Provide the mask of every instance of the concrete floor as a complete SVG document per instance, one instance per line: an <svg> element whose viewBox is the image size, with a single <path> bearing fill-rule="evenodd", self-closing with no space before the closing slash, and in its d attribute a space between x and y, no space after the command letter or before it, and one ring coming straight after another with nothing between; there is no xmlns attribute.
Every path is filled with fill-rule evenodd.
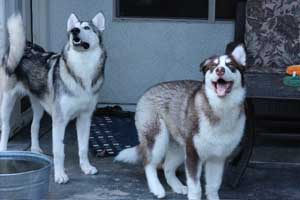
<svg viewBox="0 0 300 200"><path fill-rule="evenodd" d="M76 137L74 125L68 127L65 141L66 145L66 171L70 178L70 183L63 185L58 185L53 182L53 172L51 176L49 199L96 200L144 200L155 199L148 190L143 170L140 165L130 165L113 162L113 158L99 158L90 156L92 162L98 169L99 173L96 175L86 176L80 170L78 162ZM300 149L295 145L291 147L287 147L284 145L274 145L268 144L267 146L258 144L255 149L252 161L258 163L267 161L291 163L287 165L278 164L274 166L261 164L248 168L239 187L235 189L228 187L228 175L225 176L222 187L220 192L222 199L259 200L278 200L295 200L300 199L300 165L296 164L300 162ZM9 150L26 150L29 146L29 131L27 127L9 143ZM48 129L50 122L44 121L43 130L43 135L41 139L41 146L46 154L51 155L51 135ZM166 184L162 174L160 173L162 181L166 187L167 191L167 195L166 199L171 199L178 200L187 199L186 196L174 194ZM181 169L178 173L181 179L184 181L184 173Z"/></svg>

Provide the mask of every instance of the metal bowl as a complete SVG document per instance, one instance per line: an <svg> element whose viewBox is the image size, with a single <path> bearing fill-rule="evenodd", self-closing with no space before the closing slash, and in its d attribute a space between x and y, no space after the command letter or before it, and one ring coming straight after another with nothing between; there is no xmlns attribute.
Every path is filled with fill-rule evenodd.
<svg viewBox="0 0 300 200"><path fill-rule="evenodd" d="M49 189L49 179L52 163L51 159L45 155L28 152L20 151L8 151L4 152L0 152L0 197L4 199L46 199Z"/></svg>

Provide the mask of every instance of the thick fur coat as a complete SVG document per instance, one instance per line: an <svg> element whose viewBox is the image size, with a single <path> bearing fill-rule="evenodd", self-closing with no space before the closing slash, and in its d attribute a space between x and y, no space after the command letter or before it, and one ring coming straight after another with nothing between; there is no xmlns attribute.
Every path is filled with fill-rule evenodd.
<svg viewBox="0 0 300 200"><path fill-rule="evenodd" d="M200 178L203 166L205 168L206 186L206 195L209 200L215 200L219 199L218 191L221 185L224 165L226 159L240 142L244 131L245 119L244 107L245 91L243 74L246 63L246 54L243 45L238 45L231 54L227 55L211 57L202 63L202 70L205 78L203 83L198 81L176 81L158 84L146 91L139 101L137 107L135 121L139 137L140 145L132 148L123 150L116 158L116 160L133 163L139 160L143 160L147 180L150 191L159 198L165 197L165 191L157 176L157 167L162 163L167 182L175 193L187 194L190 200L201 200L201 189ZM187 182L187 187L183 185L175 175L176 169L183 163L185 163Z"/></svg>
<svg viewBox="0 0 300 200"><path fill-rule="evenodd" d="M45 111L51 115L52 119L54 168L55 182L60 183L65 183L69 180L64 168L64 137L65 129L69 121L76 118L76 124L78 139L78 144L81 170L86 174L95 174L98 170L90 164L88 157L88 145L90 129L91 117L97 103L99 94L104 78L104 68L106 57L106 53L102 41L102 32L104 31L105 21L103 14L99 13L90 21L79 21L77 17L73 14L70 15L67 26L68 41L61 53L46 52L43 48L37 45L26 41L22 18L20 15L14 15L10 17L7 24L9 36L9 47L6 54L2 56L0 70L1 100L1 134L0 151L6 150L10 131L10 118L13 107L18 96L23 95L29 95L32 105L33 115L33 120L31 128L31 150L38 152L42 151L39 145L38 137L41 117Z"/></svg>

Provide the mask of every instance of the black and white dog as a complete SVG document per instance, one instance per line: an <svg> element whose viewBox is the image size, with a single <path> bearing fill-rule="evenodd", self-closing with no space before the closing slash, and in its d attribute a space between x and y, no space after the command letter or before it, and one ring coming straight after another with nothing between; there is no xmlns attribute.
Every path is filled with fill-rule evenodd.
<svg viewBox="0 0 300 200"><path fill-rule="evenodd" d="M20 15L14 15L10 17L7 23L9 38L9 47L6 54L1 56L0 71L1 107L1 134L0 151L6 151L10 130L10 119L12 110L18 95L29 95L31 102L34 116L31 128L31 151L41 152L38 139L40 123L44 110L52 116L53 127L53 148L54 162L55 182L60 183L66 183L69 179L64 170L64 140L65 128L70 120L77 118L76 124L80 162L81 169L86 174L93 174L97 173L97 169L90 164L88 157L88 145L90 129L91 117L97 103L100 89L102 85L104 77L104 68L106 57L106 52L104 49L101 36L105 26L105 20L103 14L99 13L90 21L79 21L75 15L71 14L68 20L67 29L69 39L62 52L58 54L46 52L40 47L25 40L25 34L22 19Z"/></svg>
<svg viewBox="0 0 300 200"><path fill-rule="evenodd" d="M240 45L235 48L231 54L213 57L204 61L202 65L202 69L205 79L203 83L196 81L176 81L159 84L149 89L141 98L138 103L136 111L135 121L138 132L140 144L139 146L123 150L116 158L116 160L125 162L134 163L139 160L143 160L147 180L150 191L159 198L165 197L165 191L157 176L157 167L163 162L164 173L168 184L169 184L174 192L182 194L187 194L190 200L201 200L201 189L200 178L203 166L205 167L206 185L206 191L207 199L212 200L219 200L218 191L221 185L224 163L227 157L229 156L240 141L243 134L245 122L244 104L245 94L245 89L243 75L246 63L246 55L244 46ZM187 178L187 187L183 185L175 175L176 169L185 161L186 176Z"/></svg>

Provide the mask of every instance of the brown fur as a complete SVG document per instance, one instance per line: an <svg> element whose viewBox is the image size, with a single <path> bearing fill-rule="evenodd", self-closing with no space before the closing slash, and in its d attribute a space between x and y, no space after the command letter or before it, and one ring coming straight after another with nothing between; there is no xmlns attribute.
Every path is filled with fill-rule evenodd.
<svg viewBox="0 0 300 200"><path fill-rule="evenodd" d="M154 105L153 110L160 110L156 113L158 114L152 122L149 122L143 126L139 132L141 136L141 143L140 147L141 149L145 148L147 150L143 150L144 163L147 163L147 159L148 155L152 150L154 145L156 136L160 133L160 125L159 118L163 119L171 136L171 138L178 142L183 139L184 143L192 138L195 134L199 132L199 115L198 110L195 102L198 97L202 98L203 103L201 109L212 125L213 124L217 124L220 120L214 113L211 107L205 94L204 88L202 82L196 81L183 81L181 82L172 82L164 83L153 88L148 91L147 99L153 101ZM164 90L172 95L172 92L177 93L179 89L183 89L181 88L185 87L187 97L182 99L177 103L176 97L169 99ZM156 90L160 90L161 92L155 95ZM178 110L182 110L179 113Z"/></svg>
<svg viewBox="0 0 300 200"><path fill-rule="evenodd" d="M213 56L207 59L203 62L200 65L200 67L204 75L205 75L208 70L210 70L212 72L219 63L220 62L218 58L218 56ZM217 63L214 62L217 60Z"/></svg>
<svg viewBox="0 0 300 200"><path fill-rule="evenodd" d="M220 120L220 118L214 114L214 113L209 103L208 98L205 93L206 92L202 91L203 95L202 94L203 98L203 99L205 103L202 104L202 109L205 115L212 125L213 125L217 124Z"/></svg>
<svg viewBox="0 0 300 200"><path fill-rule="evenodd" d="M240 72L242 76L242 86L246 85L245 84L244 77L245 66L242 65L238 63L232 55L228 55L231 61L232 62L228 63L228 66L229 68L231 64L233 67L234 68L240 71Z"/></svg>
<svg viewBox="0 0 300 200"><path fill-rule="evenodd" d="M156 119L153 123L146 125L147 134L146 132L145 135L147 142L147 148L151 151L154 145L156 136L160 133L160 125L158 119Z"/></svg>
<svg viewBox="0 0 300 200"><path fill-rule="evenodd" d="M208 166L212 164L210 158L216 158L222 166L225 159L234 149L240 141L243 132L242 127L245 121L244 108L241 102L244 100L245 90L239 88L223 102L217 97L218 90L216 96L212 94L213 85L205 85L205 79L204 82L194 81L177 81L161 83L147 90L137 104L136 123L141 144L138 148L141 153L144 157L145 170L149 187L152 193L161 198L165 196L165 192L159 180L155 171L160 163L164 162L164 168L167 181L174 191L180 193L186 193L186 188L178 184L174 176L174 172L181 163L185 160L188 188L188 194L189 198L200 199L201 191L194 186L200 184L201 165L207 161ZM234 83L236 78L240 87L241 85L239 74L243 68L230 56L228 57L212 57L208 59L201 64L203 73L213 82L219 74L212 74L220 64L229 66L223 66L232 78ZM218 199L218 188L213 188L221 184L221 177L216 177L215 183L207 181L209 190L207 195L209 199ZM133 149L125 152L116 160L127 161L126 157L132 155L131 158L134 159L138 156L132 153ZM219 170L215 175L221 176L223 168L215 169L215 171ZM214 172L208 170L207 177ZM156 137L160 133L162 137ZM220 135L224 132L228 134ZM174 146L173 142L178 143ZM242 58L240 61L244 62Z"/></svg>
<svg viewBox="0 0 300 200"><path fill-rule="evenodd" d="M192 177L196 182L197 175L200 159L198 154L195 148L193 141L193 136L190 136L186 141L186 166L189 176Z"/></svg>

